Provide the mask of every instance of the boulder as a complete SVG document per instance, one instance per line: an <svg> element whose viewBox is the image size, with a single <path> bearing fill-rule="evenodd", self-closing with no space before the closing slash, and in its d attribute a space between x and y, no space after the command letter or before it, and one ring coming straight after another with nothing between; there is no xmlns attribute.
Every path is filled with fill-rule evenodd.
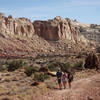
<svg viewBox="0 0 100 100"><path fill-rule="evenodd" d="M39 85L39 82L36 82L36 81L32 83L31 86L35 86Z"/></svg>
<svg viewBox="0 0 100 100"><path fill-rule="evenodd" d="M49 69L46 67L41 67L39 70L39 72L48 72Z"/></svg>
<svg viewBox="0 0 100 100"><path fill-rule="evenodd" d="M94 69L94 68L99 69L99 60L98 56L94 53L89 53L85 60L84 68L85 66L85 68Z"/></svg>

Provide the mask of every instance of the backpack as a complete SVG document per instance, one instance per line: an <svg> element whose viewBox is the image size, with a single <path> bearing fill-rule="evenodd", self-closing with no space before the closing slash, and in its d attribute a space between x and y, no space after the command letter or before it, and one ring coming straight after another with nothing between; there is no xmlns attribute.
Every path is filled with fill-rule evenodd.
<svg viewBox="0 0 100 100"><path fill-rule="evenodd" d="M74 78L72 74L68 74L68 79L72 81L73 81L73 77Z"/></svg>
<svg viewBox="0 0 100 100"><path fill-rule="evenodd" d="M59 72L59 70L56 74L56 75L58 79L62 77L62 72Z"/></svg>

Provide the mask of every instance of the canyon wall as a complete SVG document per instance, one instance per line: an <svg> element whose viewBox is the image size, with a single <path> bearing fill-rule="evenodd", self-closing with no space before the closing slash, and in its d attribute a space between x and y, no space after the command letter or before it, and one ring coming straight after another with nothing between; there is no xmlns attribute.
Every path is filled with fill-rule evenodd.
<svg viewBox="0 0 100 100"><path fill-rule="evenodd" d="M70 40L71 41L75 43L79 42L80 41L86 42L86 40L80 33L77 27L73 26L70 21L69 19L64 19L58 16L59 17L57 17L52 20L45 21L41 21L37 20L39 21L34 21L33 25L34 25L35 30L35 34L36 34L42 37L47 40L56 41L62 39Z"/></svg>
<svg viewBox="0 0 100 100"><path fill-rule="evenodd" d="M13 18L11 15L7 17L6 17L2 15L0 17L0 34L5 35L5 36L8 35L17 35L29 37L33 37L32 36L34 33L34 28L30 20L26 18L22 18L14 19Z"/></svg>
<svg viewBox="0 0 100 100"><path fill-rule="evenodd" d="M75 43L80 42L88 43L87 42L87 41L80 33L78 28L71 24L70 20L68 19L64 19L60 17L59 16L51 20L43 21L34 21L32 25L32 23L29 19L25 18L21 18L15 19L10 15L11 16L6 17L2 15L0 15L0 34L1 36L5 36L6 37L8 35L12 36L15 35L23 36L27 37L31 37L35 34L47 40L54 41L66 39L64 40L70 40L70 41Z"/></svg>

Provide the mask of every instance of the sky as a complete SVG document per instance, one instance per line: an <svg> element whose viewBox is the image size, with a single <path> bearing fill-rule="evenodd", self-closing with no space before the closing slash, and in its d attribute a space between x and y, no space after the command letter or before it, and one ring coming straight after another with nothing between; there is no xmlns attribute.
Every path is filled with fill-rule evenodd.
<svg viewBox="0 0 100 100"><path fill-rule="evenodd" d="M75 19L80 22L82 23L93 24L91 23L96 24L100 24L100 0L0 0L0 12L4 13L5 15L6 16L11 15L15 18L24 17L28 18L32 21L37 20L44 20L51 19L57 16L60 16L64 18L69 18L74 20Z"/></svg>

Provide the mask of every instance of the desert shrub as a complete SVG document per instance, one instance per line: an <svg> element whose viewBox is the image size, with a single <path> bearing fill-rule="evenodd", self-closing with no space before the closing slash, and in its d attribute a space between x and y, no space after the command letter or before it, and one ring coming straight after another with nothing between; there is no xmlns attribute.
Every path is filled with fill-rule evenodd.
<svg viewBox="0 0 100 100"><path fill-rule="evenodd" d="M66 63L56 62L51 64L47 67L51 70L49 71L57 71L57 68L60 67L62 71L66 71L67 72L71 71L72 67L70 63L68 62Z"/></svg>
<svg viewBox="0 0 100 100"><path fill-rule="evenodd" d="M64 71L68 72L72 70L72 67L70 63L68 61L67 63L63 63L61 67L62 71Z"/></svg>
<svg viewBox="0 0 100 100"><path fill-rule="evenodd" d="M80 61L74 64L74 68L80 70L82 69L83 61Z"/></svg>
<svg viewBox="0 0 100 100"><path fill-rule="evenodd" d="M19 68L21 68L23 63L22 63L21 59L20 61L14 61L16 60L12 61L9 63L8 64L8 71L14 71Z"/></svg>
<svg viewBox="0 0 100 100"><path fill-rule="evenodd" d="M44 66L40 68L39 71L40 72L48 72L48 67Z"/></svg>
<svg viewBox="0 0 100 100"><path fill-rule="evenodd" d="M27 76L31 76L31 75L39 70L39 68L35 66L31 65L25 69L25 72Z"/></svg>
<svg viewBox="0 0 100 100"><path fill-rule="evenodd" d="M71 56L69 55L65 55L63 56L67 58L65 59L67 59Z"/></svg>
<svg viewBox="0 0 100 100"><path fill-rule="evenodd" d="M0 64L0 72L4 71L5 69L4 65Z"/></svg>
<svg viewBox="0 0 100 100"><path fill-rule="evenodd" d="M45 73L35 73L34 76L34 80L40 82L45 82L43 81L49 78L49 75Z"/></svg>
<svg viewBox="0 0 100 100"><path fill-rule="evenodd" d="M61 63L59 62L56 62L49 64L48 67L50 70L51 71L56 71L59 66L60 68Z"/></svg>

